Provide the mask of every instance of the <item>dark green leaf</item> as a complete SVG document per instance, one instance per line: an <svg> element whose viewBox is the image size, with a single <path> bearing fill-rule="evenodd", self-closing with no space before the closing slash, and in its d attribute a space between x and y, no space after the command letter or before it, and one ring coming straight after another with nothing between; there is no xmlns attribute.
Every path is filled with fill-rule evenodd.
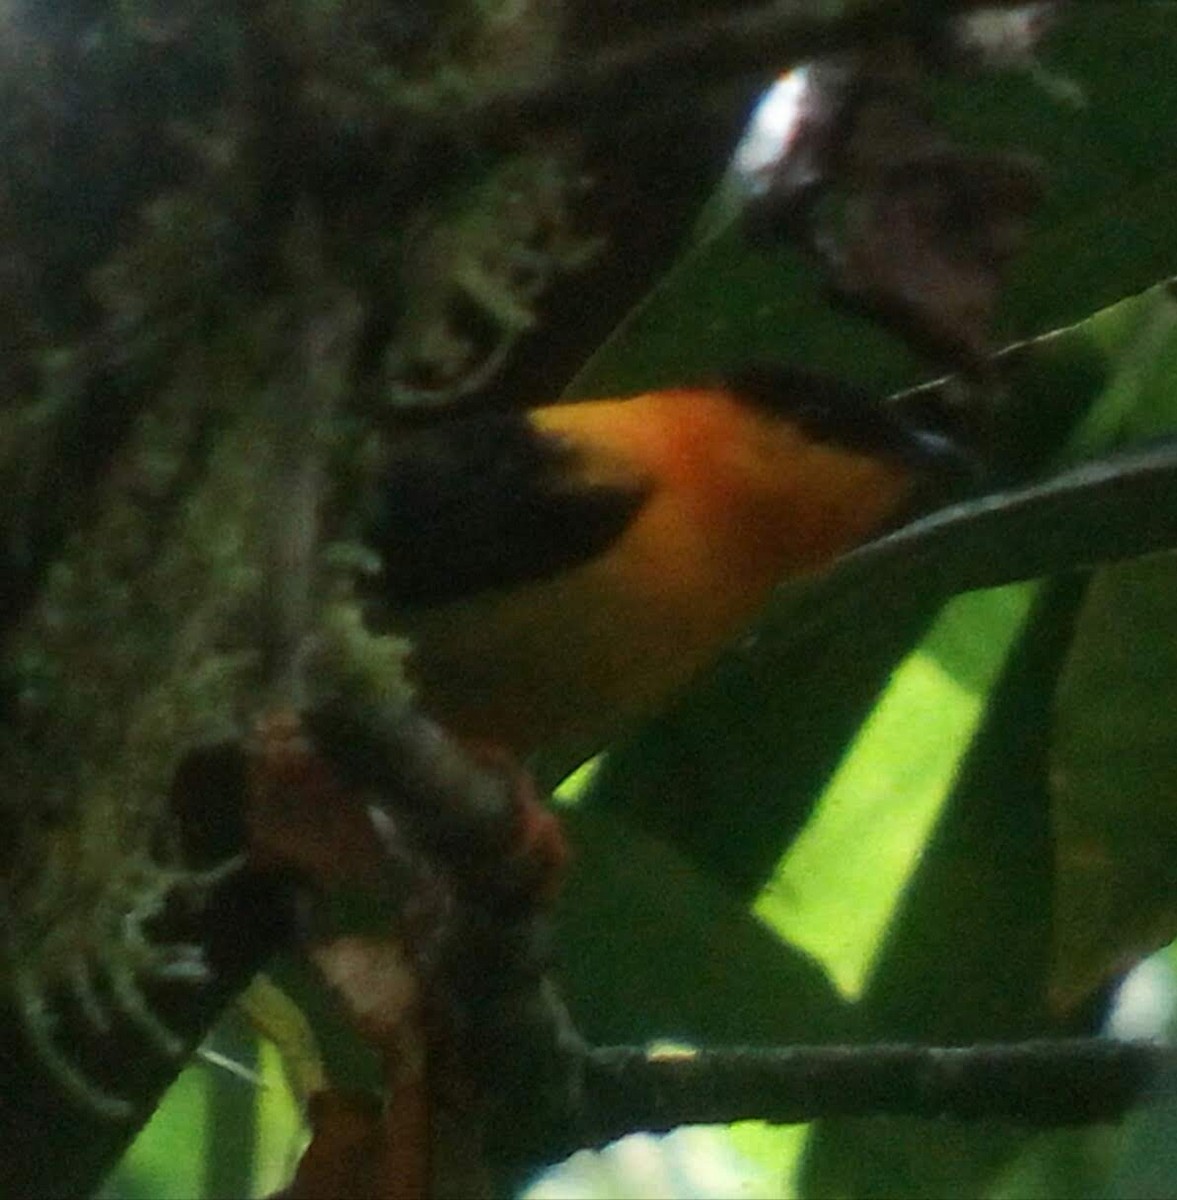
<svg viewBox="0 0 1177 1200"><path fill-rule="evenodd" d="M1177 556L1166 555L1102 569L1095 576L1077 626L1075 642L1060 678L1056 709L1053 782L1057 848L1056 944L1053 982L1056 1003L1064 1009L1076 1004L1107 977L1173 937L1177 929L1177 803L1177 745L1168 716L1177 698L1177 600ZM1128 437L1150 437L1177 427L1177 308L1170 292L1161 292L1137 314L1109 390L1087 424ZM1157 495L1155 511L1141 506L1134 529L1122 530L1123 546L1158 529L1161 519L1177 511L1174 496Z"/></svg>
<svg viewBox="0 0 1177 1200"><path fill-rule="evenodd" d="M565 816L576 858L558 916L561 956L560 976L580 1030L600 1042L628 1042L669 1038L687 1042L779 1044L791 1040L835 1041L848 1035L847 1008L816 961L783 944L722 887L709 880L673 849L615 817L589 809L574 809Z"/></svg>
<svg viewBox="0 0 1177 1200"><path fill-rule="evenodd" d="M992 494L944 509L848 556L812 602L826 603L844 589L869 587L905 574L924 588L956 591L995 586L1109 561L1118 561L1177 547L1177 438L1077 466L1041 483Z"/></svg>
<svg viewBox="0 0 1177 1200"><path fill-rule="evenodd" d="M949 76L934 88L937 111L963 144L1026 150L1040 156L1050 169L1051 189L1025 252L1012 269L1001 325L1006 337L1026 337L1079 319L1172 274L1177 266L1177 207L1171 203L1177 183L1177 82L1170 66L1177 53L1177 8L1162 4L1125 6L1113 18L1098 4L1065 10L1058 31L1047 39L1046 67L1079 89L1083 102L1061 98L1060 91L1025 73L977 77ZM748 245L735 225L713 216L702 239L619 328L575 381L576 394L604 394L711 376L720 368L779 357L887 389L915 379L921 371L895 342L868 324L830 310L811 264L784 248L766 251Z"/></svg>
<svg viewBox="0 0 1177 1200"><path fill-rule="evenodd" d="M1057 837L1058 888L1053 983L1055 1001L1063 1010L1073 1006L1104 979L1177 936L1177 727L1172 719L1177 700L1177 556L1169 554L1102 570L1093 582L1076 627L1075 640L1059 681L1054 729L1052 786Z"/></svg>
<svg viewBox="0 0 1177 1200"><path fill-rule="evenodd" d="M650 833L675 845L698 867L722 881L747 901L753 899L789 842L806 821L829 776L898 662L922 632L940 600L903 586L880 590L847 611L848 620L833 622L808 638L752 637L726 657L669 712L650 723L636 737L612 749L590 785L586 801L626 813ZM854 620L867 607L873 616L868 622Z"/></svg>

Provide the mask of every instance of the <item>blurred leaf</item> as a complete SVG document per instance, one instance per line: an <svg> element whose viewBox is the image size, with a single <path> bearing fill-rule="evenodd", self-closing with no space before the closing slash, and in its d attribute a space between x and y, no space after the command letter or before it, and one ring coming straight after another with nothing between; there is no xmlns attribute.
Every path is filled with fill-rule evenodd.
<svg viewBox="0 0 1177 1200"><path fill-rule="evenodd" d="M1177 1194L1177 1071L1170 1068L1158 1082L1154 1092L1139 1112L1133 1115L1127 1134L1127 1149L1123 1160L1113 1177L1110 1195L1116 1200L1133 1200L1138 1197L1170 1198Z"/></svg>
<svg viewBox="0 0 1177 1200"><path fill-rule="evenodd" d="M282 1057L284 1070L295 1095L302 1101L325 1086L327 1081L313 1029L302 1009L265 974L258 974L237 1000L235 1007L249 1023L256 1034L266 1039Z"/></svg>
<svg viewBox="0 0 1177 1200"><path fill-rule="evenodd" d="M1177 79L1169 67L1177 51L1177 8L1137 3L1117 10L1114 22L1097 6L1072 6L1062 13L1059 29L1046 39L1046 67L1080 87L1085 103L1068 102L1029 73L1005 73L981 77L948 76L933 89L937 110L964 144L1025 150L1042 156L1053 183L1026 250L1012 269L1000 325L1005 337L1024 337L1078 320L1173 273L1177 265L1177 208L1171 202L1177 183ZM734 223L724 229L714 211L707 216L706 235L627 318L574 381L574 394L609 394L713 375L725 367L781 357L882 388L896 388L922 373L896 343L867 323L830 310L809 263L783 247L750 247ZM729 199L716 199L713 208L738 209Z"/></svg>
<svg viewBox="0 0 1177 1200"><path fill-rule="evenodd" d="M209 1038L209 1047L246 1069L258 1062L260 1080L248 1079L214 1061L197 1057L182 1071L154 1115L97 1194L103 1200L186 1200L192 1196L225 1197L269 1196L289 1180L303 1142L301 1100L292 1093L276 1049L254 1037L251 1018L233 1006Z"/></svg>
<svg viewBox="0 0 1177 1200"><path fill-rule="evenodd" d="M1061 1010L1072 1006L1107 978L1177 934L1177 740L1167 716L1177 698L1177 556L1163 555L1098 571L1077 624L1075 641L1059 682L1052 779L1057 837L1057 902L1053 998ZM1166 289L1120 331L1123 350L1107 393L1086 424L1123 437L1148 438L1177 428L1177 303ZM1167 513L1177 512L1177 502L1157 499ZM1141 511L1140 525L1150 522L1150 513ZM1132 531L1123 530L1124 542L1132 543Z"/></svg>
<svg viewBox="0 0 1177 1200"><path fill-rule="evenodd" d="M856 596L837 620L826 623L812 636L774 636L774 630L754 633L728 654L668 712L653 720L632 738L610 750L585 790L584 804L610 808L676 848L698 868L750 903L788 845L805 823L818 796L892 672L928 623L940 600L904 583Z"/></svg>
<svg viewBox="0 0 1177 1200"><path fill-rule="evenodd" d="M263 1039L260 1043L260 1073L263 1083L257 1099L258 1140L254 1152L255 1167L252 1194L267 1198L284 1186L291 1177L306 1143L304 1098L293 1086L288 1073L288 1067L281 1050Z"/></svg>
<svg viewBox="0 0 1177 1200"><path fill-rule="evenodd" d="M1075 640L1059 682L1054 733L1052 787L1055 808L1058 884L1053 1000L1062 1011L1068 1009L1102 981L1177 935L1177 731L1172 718L1177 698L1177 558L1172 553L1102 570L1092 584L1076 627Z"/></svg>
<svg viewBox="0 0 1177 1200"><path fill-rule="evenodd" d="M785 359L830 374L894 388L917 376L908 358L896 341L866 321L835 312L821 292L810 264L785 247L750 247L735 228L691 250L665 275L659 285L625 320L573 382L568 394L578 396L626 393L676 382L712 378L725 369L755 362ZM852 357L845 352L848 344L856 348Z"/></svg>
<svg viewBox="0 0 1177 1200"><path fill-rule="evenodd" d="M782 936L816 955L848 996L859 994L897 898L943 805L962 753L978 724L984 699L1024 621L1033 591L1021 587L956 598L936 621L922 647L900 666L822 795L810 821L785 854L756 907ZM943 671L935 651L952 651L966 646L971 657L971 688Z"/></svg>
<svg viewBox="0 0 1177 1200"><path fill-rule="evenodd" d="M987 1193L989 1200L1090 1200L1104 1195L1109 1169L1114 1160L1120 1140L1120 1131L1116 1126L1101 1125L1093 1127L1054 1131L1033 1136Z"/></svg>
<svg viewBox="0 0 1177 1200"><path fill-rule="evenodd" d="M1086 463L1038 483L990 494L942 510L848 556L822 588L807 603L827 605L848 591L894 584L901 575L918 581L924 589L971 590L1140 556L1177 546L1177 442L1176 438Z"/></svg>
<svg viewBox="0 0 1177 1200"><path fill-rule="evenodd" d="M209 1080L214 1067L197 1062L180 1074L168 1090L154 1114L98 1192L100 1200L137 1200L141 1197L156 1200L185 1200L195 1194L202 1194L206 1160L209 1150L206 1138L210 1095Z"/></svg>
<svg viewBox="0 0 1177 1200"><path fill-rule="evenodd" d="M1063 1029L1048 1018L1045 1000L1052 890L1047 731L1056 673L1068 646L1082 585L1054 584L1042 597L995 690L943 816L902 902L859 1007L867 1037L942 1043L1011 1039ZM806 1195L864 1196L976 1196L1027 1135L984 1123L944 1126L913 1120L823 1122L812 1137L803 1175Z"/></svg>
<svg viewBox="0 0 1177 1200"><path fill-rule="evenodd" d="M1087 457L1123 442L1157 436L1177 426L1172 397L1171 371L1177 339L1177 281L1169 280L1098 313L1064 333L1060 340L1070 342L1082 335L1105 357L1105 379L1098 403L1091 405L1067 444L1068 456Z"/></svg>
<svg viewBox="0 0 1177 1200"><path fill-rule="evenodd" d="M206 1150L203 1186L207 1194L214 1197L245 1196L250 1195L257 1166L259 1084L211 1063L211 1069L206 1075L208 1105L204 1128ZM228 1019L220 1022L216 1031L217 1048L224 1055L247 1071L253 1071L258 1064L258 1044L256 1036L239 1014L230 1011Z"/></svg>
<svg viewBox="0 0 1177 1200"><path fill-rule="evenodd" d="M1115 1200L1130 1200L1134 1197L1177 1197L1177 1072L1171 1068L1158 1079L1140 1109L1125 1120L1121 1142L1122 1153L1110 1176L1110 1186L1106 1192ZM1153 1000L1160 999L1159 1011L1166 1014L1163 1032L1170 1044L1177 1038L1177 941L1144 965L1150 970Z"/></svg>
<svg viewBox="0 0 1177 1200"><path fill-rule="evenodd" d="M665 1038L688 1042L777 1044L791 1040L836 1041L848 1035L847 1008L820 967L811 958L784 944L732 896L693 867L680 854L612 814L577 807L565 816L575 860L558 912L561 980L578 1026L591 1041L624 1043Z"/></svg>

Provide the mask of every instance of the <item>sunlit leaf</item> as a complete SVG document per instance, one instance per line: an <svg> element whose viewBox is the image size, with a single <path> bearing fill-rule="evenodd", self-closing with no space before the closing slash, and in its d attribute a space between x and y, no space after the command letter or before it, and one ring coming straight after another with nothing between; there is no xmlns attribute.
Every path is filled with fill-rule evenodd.
<svg viewBox="0 0 1177 1200"><path fill-rule="evenodd" d="M1055 586L1038 604L996 687L941 820L931 838L884 943L860 1005L864 1026L874 1038L938 1043L1007 1040L1063 1029L1046 1015L1046 989L1052 901L1052 841L1048 790L1047 725L1057 670L1068 648L1070 630L1082 588ZM1000 1126L940 1126L913 1120L823 1122L810 1145L805 1176L808 1194L857 1196L915 1196L976 1195L1026 1136Z"/></svg>
<svg viewBox="0 0 1177 1200"><path fill-rule="evenodd" d="M1023 587L962 597L950 604L928 633L923 648L909 657L897 671L827 786L809 823L783 857L756 907L781 935L818 957L847 996L859 995L898 897L945 800L962 754L978 724L987 693L1023 623L1032 593ZM947 674L942 664L968 654L968 670ZM912 743L911 730L919 730L918 743Z"/></svg>

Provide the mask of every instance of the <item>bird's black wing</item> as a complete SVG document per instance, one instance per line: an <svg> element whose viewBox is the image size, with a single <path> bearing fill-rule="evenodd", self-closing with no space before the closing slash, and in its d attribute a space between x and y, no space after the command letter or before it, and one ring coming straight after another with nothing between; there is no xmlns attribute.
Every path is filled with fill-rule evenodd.
<svg viewBox="0 0 1177 1200"><path fill-rule="evenodd" d="M466 416L403 435L390 447L366 535L367 543L381 555L384 566L378 585L381 600L396 608L432 606L555 574L599 555L625 531L649 492L643 480L591 481L581 472L579 450L561 437L537 430L524 413L511 411Z"/></svg>

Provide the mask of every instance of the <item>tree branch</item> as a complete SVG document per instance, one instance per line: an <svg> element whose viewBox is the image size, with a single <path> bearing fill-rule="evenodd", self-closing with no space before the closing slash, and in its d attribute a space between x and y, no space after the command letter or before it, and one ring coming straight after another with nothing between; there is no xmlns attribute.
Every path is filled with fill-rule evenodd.
<svg viewBox="0 0 1177 1200"><path fill-rule="evenodd" d="M692 89L707 81L724 82L760 71L773 75L793 63L898 36L929 33L938 20L979 8L1024 7L1024 0L950 0L935 6L894 0L885 0L832 15L825 9L775 2L745 6L719 14L713 13L609 47L534 77L500 82L494 89L460 97L446 111L446 124L495 129L503 124L543 125L576 119L582 123L587 113L610 112L648 102L651 88L663 89L670 78L690 78Z"/></svg>
<svg viewBox="0 0 1177 1200"><path fill-rule="evenodd" d="M752 1118L785 1125L829 1117L880 1116L1005 1120L1028 1126L1056 1127L1116 1120L1142 1099L1164 1069L1177 1066L1177 1049L1152 1043L1081 1038L951 1047L892 1044L774 1048L734 1048L662 1053L639 1047L600 1047L587 1052L584 1083L584 1118L592 1136L576 1144L598 1146L635 1131L663 1132L681 1125L723 1123Z"/></svg>

